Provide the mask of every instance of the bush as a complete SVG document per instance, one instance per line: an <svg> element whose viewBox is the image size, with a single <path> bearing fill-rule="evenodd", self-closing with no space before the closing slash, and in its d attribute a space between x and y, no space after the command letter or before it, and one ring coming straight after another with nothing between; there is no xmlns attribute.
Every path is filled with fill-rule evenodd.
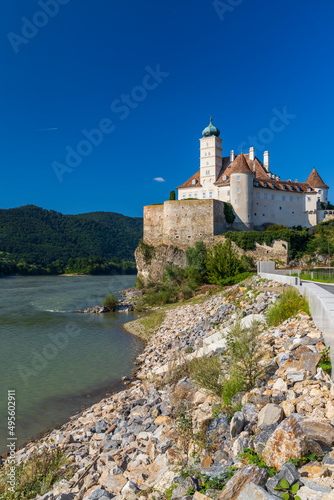
<svg viewBox="0 0 334 500"><path fill-rule="evenodd" d="M224 406L227 407L231 405L233 396L240 392L244 390L245 384L243 377L238 373L231 373L229 378L225 378L222 393L221 395L223 400Z"/></svg>
<svg viewBox="0 0 334 500"><path fill-rule="evenodd" d="M289 288L284 291L276 303L271 306L268 310L267 315L267 321L269 326L276 326L291 317L296 315L299 312L303 311L310 315L309 307L306 299L300 295L299 295L298 291L293 288Z"/></svg>
<svg viewBox="0 0 334 500"><path fill-rule="evenodd" d="M221 397L223 389L223 385L220 380L222 373L222 360L216 356L208 357L195 358L190 362L189 369L190 373L192 377L199 386L205 388L219 397Z"/></svg>
<svg viewBox="0 0 334 500"><path fill-rule="evenodd" d="M176 194L174 190L173 189L170 193L169 200L175 200L176 198Z"/></svg>
<svg viewBox="0 0 334 500"><path fill-rule="evenodd" d="M187 274L189 279L197 286L199 286L206 282L207 269L206 265L207 251L204 242L200 241L195 243L194 247L187 248L185 253L186 257Z"/></svg>
<svg viewBox="0 0 334 500"><path fill-rule="evenodd" d="M244 387L247 391L254 387L256 379L261 374L261 361L264 355L261 342L259 338L260 334L260 324L254 321L249 328L242 329L240 322L236 322L230 330L226 338L227 344L226 355L227 371L232 374L232 381L238 378L244 382ZM237 392L241 391L239 386Z"/></svg>
<svg viewBox="0 0 334 500"><path fill-rule="evenodd" d="M223 244L221 243L216 244L212 250L208 250L207 255L206 265L208 272L208 279L210 283L219 285L223 284L224 279L237 275L241 269L241 263L236 250L232 246L231 242L228 238Z"/></svg>
<svg viewBox="0 0 334 500"><path fill-rule="evenodd" d="M152 260L155 255L155 248L152 246L145 243L143 242L145 241L141 240L138 245L143 255L146 265L150 265Z"/></svg>
<svg viewBox="0 0 334 500"><path fill-rule="evenodd" d="M232 205L230 203L224 202L224 212L225 218L227 223L233 223L235 219L235 216Z"/></svg>
<svg viewBox="0 0 334 500"><path fill-rule="evenodd" d="M24 500L33 499L38 495L43 495L49 491L55 482L72 474L73 469L68 469L65 474L63 467L67 461L60 447L50 451L44 451L40 454L35 453L27 462L16 466L16 481L15 494L8 490L7 475L8 471L6 467L1 470L0 475L0 497L4 500Z"/></svg>
<svg viewBox="0 0 334 500"><path fill-rule="evenodd" d="M106 296L103 302L103 306L107 307L110 311L114 311L118 303L118 300L116 296L112 293Z"/></svg>
<svg viewBox="0 0 334 500"><path fill-rule="evenodd" d="M144 286L144 281L142 275L138 274L136 277L135 286L135 288L140 290L144 288L145 284Z"/></svg>
<svg viewBox="0 0 334 500"><path fill-rule="evenodd" d="M172 266L168 264L166 264L164 275L164 281L168 283L176 282L178 285L182 283L185 279L186 273L186 271L177 265Z"/></svg>
<svg viewBox="0 0 334 500"><path fill-rule="evenodd" d="M232 286L241 282L251 277L255 273L245 272L225 279L221 281L221 285L224 286Z"/></svg>

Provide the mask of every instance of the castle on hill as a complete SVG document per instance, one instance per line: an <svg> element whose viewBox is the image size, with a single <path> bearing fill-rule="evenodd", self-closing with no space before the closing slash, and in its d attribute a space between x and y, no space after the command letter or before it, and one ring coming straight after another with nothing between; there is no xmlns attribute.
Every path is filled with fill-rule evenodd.
<svg viewBox="0 0 334 500"><path fill-rule="evenodd" d="M305 183L290 180L284 181L270 170L269 152L265 150L262 162L256 157L254 147L250 148L249 153L236 155L233 149L228 157L222 157L222 141L219 129L214 126L211 119L209 125L203 130L200 142L200 168L194 175L178 188L178 200L170 200L163 203L144 207L144 243L155 246L164 245L184 249L198 241L203 241L209 245L215 242L215 237L231 230L241 230L264 229L271 224L278 224L290 227L298 226L311 227L323 221L334 218L334 211L325 209L328 203L328 188L314 167ZM231 221L231 210L227 210L227 203L231 204L233 212Z"/></svg>
<svg viewBox="0 0 334 500"><path fill-rule="evenodd" d="M325 210L328 202L328 188L314 167L305 183L291 180L284 181L270 170L270 161L269 152L265 150L262 162L256 157L254 147L250 148L249 153L236 155L233 149L228 157L223 157L222 150L222 141L219 129L213 125L211 117L210 124L203 130L200 142L200 168L194 175L178 188L178 199L183 200L191 198L204 200L212 199L231 203L236 217L233 228L244 230L261 227L265 224L280 224L290 227L296 226L309 227L317 224L332 214Z"/></svg>

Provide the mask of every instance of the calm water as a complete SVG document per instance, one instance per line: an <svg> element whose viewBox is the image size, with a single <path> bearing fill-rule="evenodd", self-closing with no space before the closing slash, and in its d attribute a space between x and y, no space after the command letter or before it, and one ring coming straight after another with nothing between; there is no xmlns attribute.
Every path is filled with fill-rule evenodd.
<svg viewBox="0 0 334 500"><path fill-rule="evenodd" d="M107 393L120 388L120 377L132 373L134 357L142 350L142 342L124 331L120 325L135 318L134 314L115 313L99 314L80 314L73 311L102 303L103 298L111 291L115 293L134 284L135 276L79 276L75 277L13 277L0 279L0 379L1 383L0 412L0 453L6 452L7 424L7 391L15 388L17 407L17 430L18 446L42 432L63 422L82 408L100 400Z"/></svg>

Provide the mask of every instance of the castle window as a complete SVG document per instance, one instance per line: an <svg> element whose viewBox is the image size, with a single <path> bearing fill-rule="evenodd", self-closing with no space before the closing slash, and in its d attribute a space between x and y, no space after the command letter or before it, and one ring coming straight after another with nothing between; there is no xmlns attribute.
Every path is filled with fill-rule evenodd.
<svg viewBox="0 0 334 500"><path fill-rule="evenodd" d="M213 195L212 191L209 191L209 198L212 198L212 193Z"/></svg>
<svg viewBox="0 0 334 500"><path fill-rule="evenodd" d="M220 191L218 190L217 195L219 198L220 192Z"/></svg>
<svg viewBox="0 0 334 500"><path fill-rule="evenodd" d="M311 201L311 197L307 197L307 201L310 202Z"/></svg>
<svg viewBox="0 0 334 500"><path fill-rule="evenodd" d="M257 182L255 182L255 186L257 186L258 188L259 184L258 182Z"/></svg>
<svg viewBox="0 0 334 500"><path fill-rule="evenodd" d="M227 180L226 179L226 175L223 175L223 181Z"/></svg>
<svg viewBox="0 0 334 500"><path fill-rule="evenodd" d="M188 235L188 239L191 239L191 235Z"/></svg>
<svg viewBox="0 0 334 500"><path fill-rule="evenodd" d="M197 193L194 193L194 198L197 198Z"/></svg>
<svg viewBox="0 0 334 500"><path fill-rule="evenodd" d="M291 195L290 197L290 201L293 201L293 197Z"/></svg>
<svg viewBox="0 0 334 500"><path fill-rule="evenodd" d="M267 187L267 183L264 183L264 187L266 188Z"/></svg>
<svg viewBox="0 0 334 500"><path fill-rule="evenodd" d="M209 142L207 142L206 144L207 148L209 146Z"/></svg>
<svg viewBox="0 0 334 500"><path fill-rule="evenodd" d="M179 235L176 235L175 238L178 239L179 237Z"/></svg>
<svg viewBox="0 0 334 500"><path fill-rule="evenodd" d="M236 206L237 204L237 200L236 198L234 203L235 203Z"/></svg>
<svg viewBox="0 0 334 500"><path fill-rule="evenodd" d="M209 162L207 160L206 165L209 165Z"/></svg>
<svg viewBox="0 0 334 500"><path fill-rule="evenodd" d="M230 191L229 192L228 190L227 195L230 196Z"/></svg>
<svg viewBox="0 0 334 500"><path fill-rule="evenodd" d="M321 194L322 190L320 189L319 188L318 193Z"/></svg>
<svg viewBox="0 0 334 500"><path fill-rule="evenodd" d="M237 180L239 183L240 179L240 176L237 176Z"/></svg>
<svg viewBox="0 0 334 500"><path fill-rule="evenodd" d="M265 193L264 196L265 199L267 199L267 193Z"/></svg>
<svg viewBox="0 0 334 500"><path fill-rule="evenodd" d="M208 152L209 157L211 154L211 152Z"/></svg>
<svg viewBox="0 0 334 500"><path fill-rule="evenodd" d="M282 196L282 200L285 201L285 196Z"/></svg>
<svg viewBox="0 0 334 500"><path fill-rule="evenodd" d="M258 193L256 194L257 198L260 198L260 193Z"/></svg>
<svg viewBox="0 0 334 500"><path fill-rule="evenodd" d="M258 214L254 213L254 217L255 216Z"/></svg>
<svg viewBox="0 0 334 500"><path fill-rule="evenodd" d="M206 173L206 175L210 175L210 170L207 170Z"/></svg>
<svg viewBox="0 0 334 500"><path fill-rule="evenodd" d="M205 156L207 156L207 153L205 151Z"/></svg>
<svg viewBox="0 0 334 500"><path fill-rule="evenodd" d="M279 207L280 211L282 207Z"/></svg>
<svg viewBox="0 0 334 500"><path fill-rule="evenodd" d="M183 199L186 199L186 195L184 193L183 195Z"/></svg>
<svg viewBox="0 0 334 500"><path fill-rule="evenodd" d="M212 183L213 182L211 178L209 182Z"/></svg>
<svg viewBox="0 0 334 500"><path fill-rule="evenodd" d="M196 180L194 178L192 181L192 185L195 185L196 184Z"/></svg>
<svg viewBox="0 0 334 500"><path fill-rule="evenodd" d="M300 187L297 187L297 191L300 191Z"/></svg>
<svg viewBox="0 0 334 500"><path fill-rule="evenodd" d="M311 190L310 186L307 190L309 193Z"/></svg>
<svg viewBox="0 0 334 500"><path fill-rule="evenodd" d="M206 197L206 193L204 190L202 194L203 199L207 198Z"/></svg>
<svg viewBox="0 0 334 500"><path fill-rule="evenodd" d="M189 193L188 198L192 198L192 193Z"/></svg>
<svg viewBox="0 0 334 500"><path fill-rule="evenodd" d="M285 184L284 186L283 184L282 189L285 190L286 188Z"/></svg>
<svg viewBox="0 0 334 500"><path fill-rule="evenodd" d="M273 201L275 199L275 195L272 195L271 198Z"/></svg>
<svg viewBox="0 0 334 500"><path fill-rule="evenodd" d="M240 188L237 188L237 193L240 193Z"/></svg>
<svg viewBox="0 0 334 500"><path fill-rule="evenodd" d="M297 197L297 200L300 200L300 197Z"/></svg>
<svg viewBox="0 0 334 500"><path fill-rule="evenodd" d="M203 184L206 184L206 179L204 179Z"/></svg>

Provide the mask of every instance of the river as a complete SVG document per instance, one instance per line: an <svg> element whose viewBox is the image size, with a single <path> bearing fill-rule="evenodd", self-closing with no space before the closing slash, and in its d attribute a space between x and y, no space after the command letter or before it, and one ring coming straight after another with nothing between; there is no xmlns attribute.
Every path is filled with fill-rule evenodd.
<svg viewBox="0 0 334 500"><path fill-rule="evenodd" d="M123 322L135 319L135 314L114 313L100 314L80 314L73 311L101 304L106 294L113 292L119 296L118 291L133 286L136 276L71 276L35 277L9 277L0 279L0 375L1 387L0 410L0 454L6 451L7 435L7 395L9 390L14 390L16 399L16 425L15 434L18 446L65 421L72 415L122 387L121 377L130 375L134 368L134 359L143 349L142 341L126 332L121 326Z"/></svg>

